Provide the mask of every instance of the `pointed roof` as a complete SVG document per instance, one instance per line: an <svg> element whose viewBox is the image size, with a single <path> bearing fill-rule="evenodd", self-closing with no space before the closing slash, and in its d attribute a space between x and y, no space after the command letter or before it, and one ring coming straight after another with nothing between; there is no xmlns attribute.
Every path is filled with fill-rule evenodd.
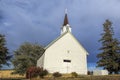
<svg viewBox="0 0 120 80"><path fill-rule="evenodd" d="M79 42L71 33L71 32L68 31L66 32L65 33L61 35L57 38L54 40L44 48L46 50L47 49L60 39L68 33L73 37L73 39L77 41L77 42L82 48L86 53L88 56L89 54L87 51Z"/></svg>
<svg viewBox="0 0 120 80"><path fill-rule="evenodd" d="M67 15L67 11L66 9L65 14L63 26L67 26L65 25L69 24Z"/></svg>

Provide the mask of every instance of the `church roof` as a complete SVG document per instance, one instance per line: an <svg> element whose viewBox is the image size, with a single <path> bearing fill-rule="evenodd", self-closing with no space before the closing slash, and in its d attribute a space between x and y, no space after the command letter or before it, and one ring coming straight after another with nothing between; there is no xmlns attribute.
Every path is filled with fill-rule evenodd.
<svg viewBox="0 0 120 80"><path fill-rule="evenodd" d="M45 50L49 48L51 46L57 41L61 38L68 33L70 33L75 40L77 41L80 46L82 46L83 49L86 53L88 56L88 53L86 49L84 49L84 48L79 42L71 33L72 32L67 31L54 40L49 44L47 44L49 45L45 47Z"/></svg>
<svg viewBox="0 0 120 80"><path fill-rule="evenodd" d="M47 49L48 48L58 40L68 32L68 31L64 33L54 40L49 44L44 48Z"/></svg>

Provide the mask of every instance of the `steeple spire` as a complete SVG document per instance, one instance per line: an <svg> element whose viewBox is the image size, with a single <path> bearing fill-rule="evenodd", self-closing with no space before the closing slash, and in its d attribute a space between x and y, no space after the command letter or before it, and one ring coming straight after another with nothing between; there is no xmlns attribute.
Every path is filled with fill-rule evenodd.
<svg viewBox="0 0 120 80"><path fill-rule="evenodd" d="M67 8L65 11L65 16L63 26L67 26L65 25L69 24L67 14Z"/></svg>

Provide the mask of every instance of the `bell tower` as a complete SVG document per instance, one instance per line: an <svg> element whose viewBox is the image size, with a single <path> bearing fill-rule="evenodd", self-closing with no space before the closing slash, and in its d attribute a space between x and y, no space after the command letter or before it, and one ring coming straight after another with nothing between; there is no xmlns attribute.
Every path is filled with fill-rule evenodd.
<svg viewBox="0 0 120 80"><path fill-rule="evenodd" d="M70 32L71 32L71 28L68 21L67 12L67 8L65 11L65 15L63 25L61 28L61 34L62 34L69 31Z"/></svg>

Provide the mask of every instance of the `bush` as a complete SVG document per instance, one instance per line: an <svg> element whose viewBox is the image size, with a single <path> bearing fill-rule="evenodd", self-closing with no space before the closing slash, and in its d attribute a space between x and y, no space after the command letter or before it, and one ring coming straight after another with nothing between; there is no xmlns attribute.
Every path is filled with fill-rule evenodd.
<svg viewBox="0 0 120 80"><path fill-rule="evenodd" d="M75 72L73 72L71 73L72 77L78 77L78 74Z"/></svg>
<svg viewBox="0 0 120 80"><path fill-rule="evenodd" d="M87 74L89 75L93 75L93 71L88 71Z"/></svg>
<svg viewBox="0 0 120 80"><path fill-rule="evenodd" d="M61 73L57 72L53 73L53 76L56 77L61 77L63 75Z"/></svg>
<svg viewBox="0 0 120 80"><path fill-rule="evenodd" d="M34 67L29 67L26 72L26 77L27 79L36 77L40 76L38 77L44 78L44 76L48 74L48 71L43 69L44 68L36 67L32 66Z"/></svg>
<svg viewBox="0 0 120 80"><path fill-rule="evenodd" d="M48 71L47 70L43 70L42 68L42 70L39 74L40 77L43 78L44 78L44 76L48 74Z"/></svg>

